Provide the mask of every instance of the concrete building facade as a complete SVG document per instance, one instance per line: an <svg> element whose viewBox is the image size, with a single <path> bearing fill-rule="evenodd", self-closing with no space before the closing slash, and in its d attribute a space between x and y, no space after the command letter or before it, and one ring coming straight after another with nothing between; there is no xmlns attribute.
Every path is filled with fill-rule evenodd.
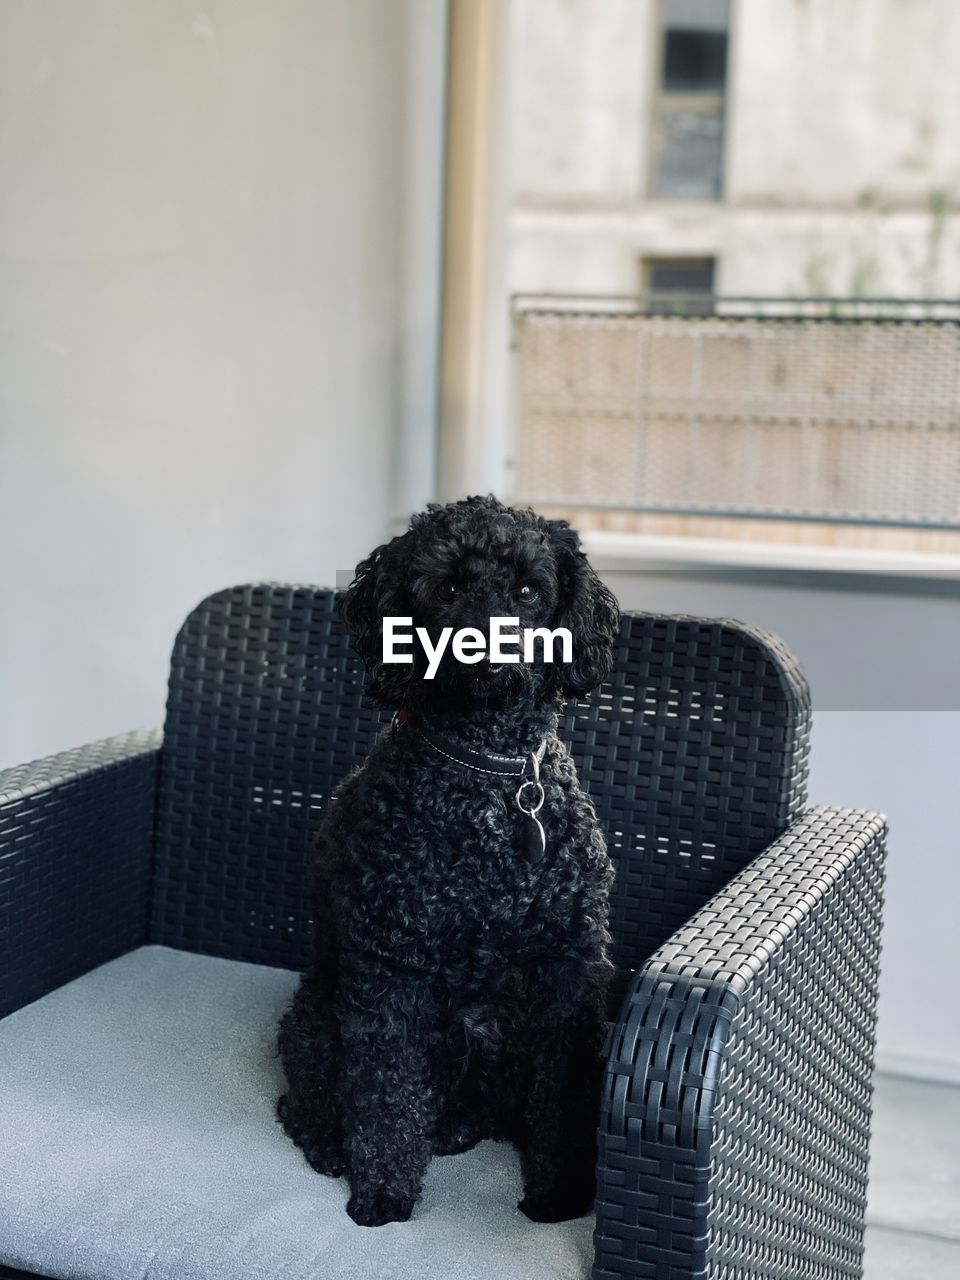
<svg viewBox="0 0 960 1280"><path fill-rule="evenodd" d="M710 273L714 293L729 296L951 297L960 293L960 5L954 0L565 0L519 0L513 12L515 65L510 282L514 291L631 294L651 288L659 264L666 267L666 287Z"/></svg>

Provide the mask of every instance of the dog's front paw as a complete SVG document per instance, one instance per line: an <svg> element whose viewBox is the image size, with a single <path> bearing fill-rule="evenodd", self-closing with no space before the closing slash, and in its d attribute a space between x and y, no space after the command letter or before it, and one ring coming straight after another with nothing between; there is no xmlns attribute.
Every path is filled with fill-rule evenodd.
<svg viewBox="0 0 960 1280"><path fill-rule="evenodd" d="M306 1159L312 1168L320 1174L334 1178L340 1178L346 1172L346 1162L340 1150L334 1146L321 1143L304 1143L301 1148Z"/></svg>
<svg viewBox="0 0 960 1280"><path fill-rule="evenodd" d="M369 1192L354 1192L347 1203L347 1213L360 1226L379 1226L393 1221L402 1222L410 1218L417 1197L402 1195L381 1189Z"/></svg>
<svg viewBox="0 0 960 1280"><path fill-rule="evenodd" d="M531 1220L540 1223L553 1223L581 1217L591 1212L594 1205L595 1192L592 1186L588 1187L584 1185L578 1188L567 1187L546 1192L527 1190L523 1198L518 1204L518 1208Z"/></svg>
<svg viewBox="0 0 960 1280"><path fill-rule="evenodd" d="M346 1169L346 1163L340 1145L326 1138L318 1136L298 1119L286 1094L277 1099L276 1114L288 1135L300 1148L311 1167L317 1172L323 1175L338 1178L342 1176Z"/></svg>

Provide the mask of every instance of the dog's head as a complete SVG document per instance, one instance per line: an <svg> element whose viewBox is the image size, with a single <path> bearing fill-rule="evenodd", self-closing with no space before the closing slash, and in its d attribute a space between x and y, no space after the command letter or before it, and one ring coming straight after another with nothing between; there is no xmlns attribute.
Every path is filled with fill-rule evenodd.
<svg viewBox="0 0 960 1280"><path fill-rule="evenodd" d="M358 565L352 585L338 597L338 615L352 633L355 647L369 674L367 694L385 708L444 712L503 706L522 697L538 701L582 695L604 680L609 670L620 618L616 600L590 567L576 533L564 520L547 520L528 510L514 510L489 497L473 497L444 506L433 505L414 517L407 532L379 547ZM475 628L487 636L491 617L518 617L520 629L565 627L572 636L571 661L544 662L542 644L531 662L467 665L457 660L449 643L432 680L426 680L427 661L423 646L414 640L412 665L383 662L383 618L408 617L437 643L444 628Z"/></svg>

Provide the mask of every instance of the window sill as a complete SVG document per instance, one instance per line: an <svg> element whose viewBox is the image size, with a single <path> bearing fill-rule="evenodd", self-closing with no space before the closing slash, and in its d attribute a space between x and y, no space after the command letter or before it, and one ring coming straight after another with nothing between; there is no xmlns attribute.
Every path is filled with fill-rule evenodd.
<svg viewBox="0 0 960 1280"><path fill-rule="evenodd" d="M631 572L673 572L688 575L800 587L816 586L831 589L853 589L960 596L960 556L955 555L779 543L595 531L583 532L582 543L594 567L603 574Z"/></svg>

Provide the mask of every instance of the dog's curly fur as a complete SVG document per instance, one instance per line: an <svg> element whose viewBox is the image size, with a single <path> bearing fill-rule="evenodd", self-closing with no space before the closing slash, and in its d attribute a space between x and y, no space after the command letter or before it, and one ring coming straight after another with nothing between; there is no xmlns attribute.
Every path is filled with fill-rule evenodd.
<svg viewBox="0 0 960 1280"><path fill-rule="evenodd" d="M519 1207L535 1221L555 1221L589 1212L594 1196L595 1146L609 963L608 898L613 872L592 803L580 789L571 757L555 733L562 700L589 692L608 673L619 617L616 601L593 572L567 522L550 521L478 496L416 515L408 531L364 559L337 607L368 670L368 693L383 707L404 711L406 724L383 732L364 764L339 785L318 836L314 959L280 1025L279 1047L288 1082L277 1115L316 1171L350 1180L348 1212L357 1224L374 1225L410 1218L431 1155L463 1152L485 1137L511 1141L519 1149L525 1191ZM382 663L382 617L409 616L435 638L441 626L488 628L490 616L519 616L521 626L567 626L573 637L572 662L465 666L446 654L434 681L425 681L422 654L411 666ZM529 821L515 805L516 779L485 776L443 756L415 730L425 722L471 749L520 756L547 740L542 773L547 852L531 864L523 854Z"/></svg>

